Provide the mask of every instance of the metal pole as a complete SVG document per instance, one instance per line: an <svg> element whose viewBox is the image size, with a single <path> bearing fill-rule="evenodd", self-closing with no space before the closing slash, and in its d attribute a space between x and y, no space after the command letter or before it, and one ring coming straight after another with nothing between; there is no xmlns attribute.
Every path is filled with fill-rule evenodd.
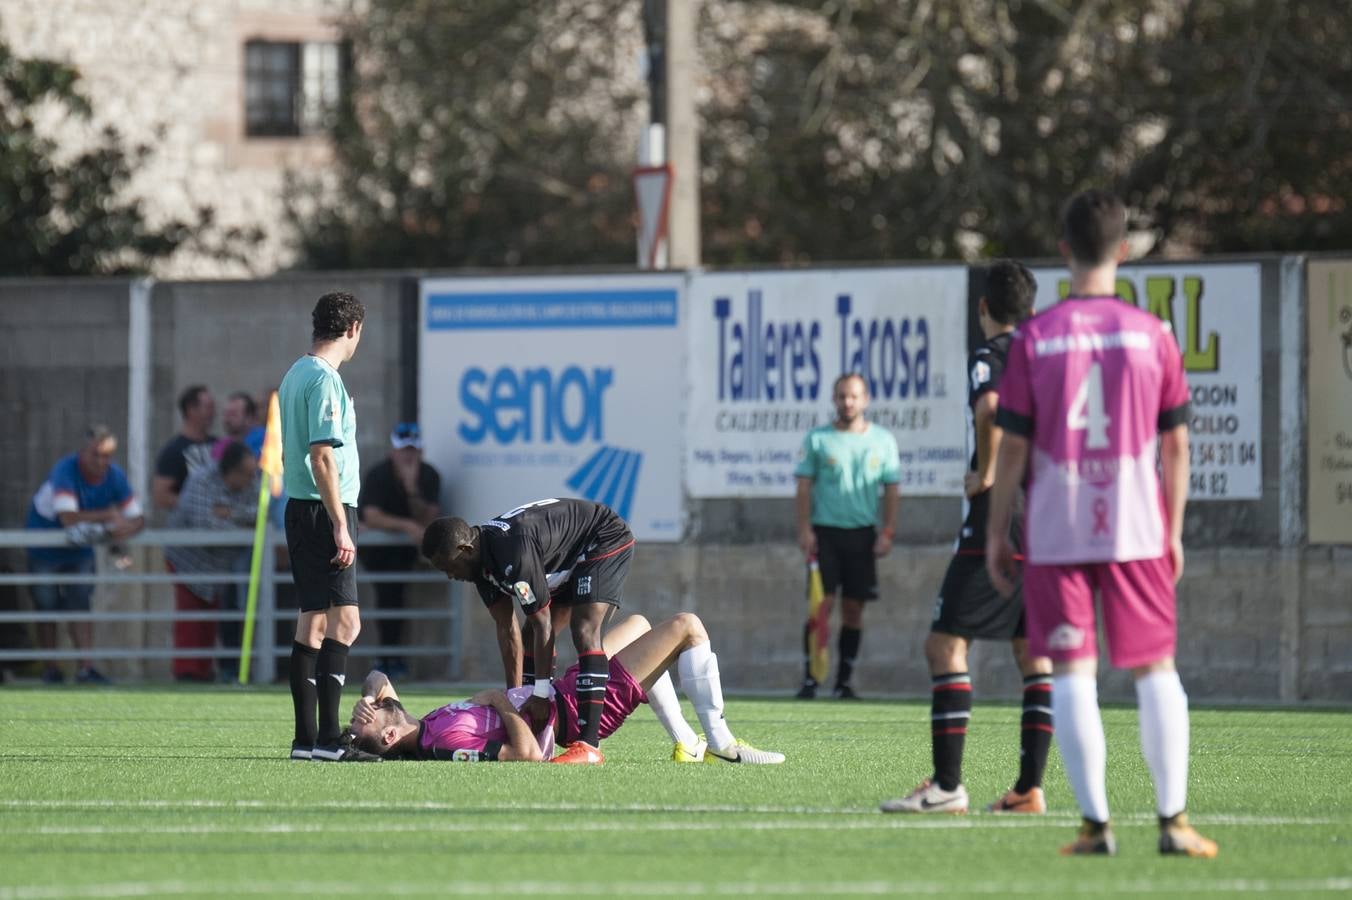
<svg viewBox="0 0 1352 900"><path fill-rule="evenodd" d="M668 240L670 265L674 268L693 268L701 265L700 207L699 126L695 105L695 79L697 67L697 51L695 37L699 0L666 0L666 106L667 160L674 172L670 199Z"/></svg>
<svg viewBox="0 0 1352 900"><path fill-rule="evenodd" d="M462 637L461 606L456 584L450 581L447 590L447 595L449 607L447 642L449 650L447 657L447 679L453 681L458 681L462 676Z"/></svg>
<svg viewBox="0 0 1352 900"><path fill-rule="evenodd" d="M127 471L133 492L148 508L148 461L150 456L149 437L150 430L151 338L150 299L155 282L153 278L140 278L132 281L129 286L128 365L129 369L128 392L128 417L126 435Z"/></svg>

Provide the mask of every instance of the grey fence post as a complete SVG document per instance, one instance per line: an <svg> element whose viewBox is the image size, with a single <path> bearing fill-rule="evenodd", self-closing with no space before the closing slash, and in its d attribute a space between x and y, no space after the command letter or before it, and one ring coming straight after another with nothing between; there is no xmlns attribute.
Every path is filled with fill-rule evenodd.
<svg viewBox="0 0 1352 900"><path fill-rule="evenodd" d="M462 634L461 611L458 588L456 582L449 582L447 589L449 608L447 636L448 649L447 660L447 679L453 681L458 681L462 677L461 652Z"/></svg>

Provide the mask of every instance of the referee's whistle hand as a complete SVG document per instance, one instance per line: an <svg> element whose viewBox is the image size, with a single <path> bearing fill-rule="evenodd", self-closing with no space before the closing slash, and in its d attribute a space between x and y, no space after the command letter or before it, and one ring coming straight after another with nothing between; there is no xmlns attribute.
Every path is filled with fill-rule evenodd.
<svg viewBox="0 0 1352 900"><path fill-rule="evenodd" d="M347 568L355 562L355 546L344 523L334 526L333 535L336 548L336 552L330 563L342 568Z"/></svg>

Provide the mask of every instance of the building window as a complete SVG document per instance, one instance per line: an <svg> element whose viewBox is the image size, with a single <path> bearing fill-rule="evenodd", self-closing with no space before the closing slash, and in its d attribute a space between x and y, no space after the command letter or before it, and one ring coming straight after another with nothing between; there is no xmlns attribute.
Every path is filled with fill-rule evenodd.
<svg viewBox="0 0 1352 900"><path fill-rule="evenodd" d="M337 43L303 43L254 40L245 44L245 134L252 137L300 136L324 133L330 128L342 96L346 71L344 46Z"/></svg>

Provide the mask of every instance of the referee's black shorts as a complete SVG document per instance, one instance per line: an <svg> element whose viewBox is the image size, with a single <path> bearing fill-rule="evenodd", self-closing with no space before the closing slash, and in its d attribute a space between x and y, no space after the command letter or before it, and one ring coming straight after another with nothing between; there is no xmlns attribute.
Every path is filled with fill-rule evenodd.
<svg viewBox="0 0 1352 900"><path fill-rule="evenodd" d="M817 560L825 594L833 595L839 587L844 598L866 601L878 599L877 562L873 550L876 539L875 527L843 528L815 525L813 529L817 539Z"/></svg>
<svg viewBox="0 0 1352 900"><path fill-rule="evenodd" d="M334 606L357 606L358 598L355 564L342 569L331 561L337 552L331 520L321 501L291 499L287 501L285 512L285 530L292 574L302 612L322 611ZM358 518L356 507L344 506L348 531L355 544L358 532Z"/></svg>

